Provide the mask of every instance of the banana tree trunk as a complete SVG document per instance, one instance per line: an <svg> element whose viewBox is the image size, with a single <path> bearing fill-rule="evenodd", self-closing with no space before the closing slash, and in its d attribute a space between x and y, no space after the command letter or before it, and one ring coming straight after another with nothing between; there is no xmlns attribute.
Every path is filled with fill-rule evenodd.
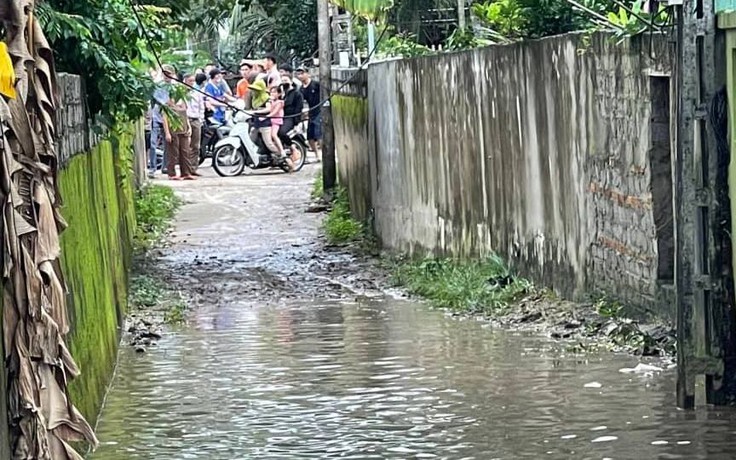
<svg viewBox="0 0 736 460"><path fill-rule="evenodd" d="M2 206L2 296L4 361L7 371L8 426L10 441L10 458L18 460L83 460L70 444L84 441L96 447L97 440L90 426L68 398L67 383L80 373L64 341L70 327L67 321L66 290L61 271L59 233L67 226L59 212L60 198L57 186L58 163L55 147L56 76L52 52L38 23L33 16L34 0L4 0L0 14L6 33L5 38L17 80L15 97L0 96L0 195Z"/></svg>

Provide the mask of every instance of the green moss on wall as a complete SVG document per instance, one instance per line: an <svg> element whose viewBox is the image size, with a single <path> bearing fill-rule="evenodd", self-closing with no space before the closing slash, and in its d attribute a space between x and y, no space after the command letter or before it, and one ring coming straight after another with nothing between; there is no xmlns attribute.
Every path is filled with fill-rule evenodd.
<svg viewBox="0 0 736 460"><path fill-rule="evenodd" d="M81 376L71 383L70 390L74 402L88 420L94 422L101 406L107 386L114 368L119 337L118 327L125 312L127 297L128 274L131 261L131 240L135 225L133 202L133 180L131 167L133 134L126 130L99 144L92 152L74 157L60 173L59 182L63 204L62 213L69 226L62 235L62 261L66 282L69 290L68 305L72 328L69 338L71 351L82 371Z"/></svg>
<svg viewBox="0 0 736 460"><path fill-rule="evenodd" d="M362 127L367 123L368 111L368 100L364 98L354 97L350 96L336 95L331 100L333 115L333 119L349 123L355 126Z"/></svg>
<svg viewBox="0 0 736 460"><path fill-rule="evenodd" d="M370 201L371 192L368 144L368 99L358 97L338 95L332 99L333 118L335 123L335 140L339 181L346 188L352 216L359 221L364 221L368 219L368 210L372 207Z"/></svg>

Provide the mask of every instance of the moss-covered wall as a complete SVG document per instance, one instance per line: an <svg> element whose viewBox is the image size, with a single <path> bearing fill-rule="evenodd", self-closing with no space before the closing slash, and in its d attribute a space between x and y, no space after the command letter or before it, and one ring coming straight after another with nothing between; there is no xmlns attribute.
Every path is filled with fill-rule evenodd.
<svg viewBox="0 0 736 460"><path fill-rule="evenodd" d="M332 100L332 108L339 179L341 184L346 187L350 199L351 211L354 217L360 220L366 220L372 206L371 201L370 165L368 143L368 101L364 98L341 95L335 95Z"/></svg>
<svg viewBox="0 0 736 460"><path fill-rule="evenodd" d="M59 183L63 202L62 214L70 226L62 234L62 260L65 278L69 290L68 301L72 330L69 337L71 351L83 374L69 386L73 401L90 422L95 421L103 400L106 389L114 368L121 320L127 303L127 281L131 258L131 240L135 225L132 164L134 135L132 129L114 135L99 144L90 152L72 157L60 173Z"/></svg>

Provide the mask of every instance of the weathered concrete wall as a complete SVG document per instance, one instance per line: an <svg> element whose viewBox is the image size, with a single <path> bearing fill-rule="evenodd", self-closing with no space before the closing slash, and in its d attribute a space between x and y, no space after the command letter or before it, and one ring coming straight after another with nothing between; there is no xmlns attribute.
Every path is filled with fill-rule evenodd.
<svg viewBox="0 0 736 460"><path fill-rule="evenodd" d="M351 202L351 209L355 217L361 220L367 220L372 207L371 196L370 164L367 147L369 140L367 127L368 107L366 96L367 87L366 82L366 74L363 70L356 74L356 70L348 69L335 69L332 76L333 91L337 93L331 100L336 143L338 174L339 183L346 188Z"/></svg>
<svg viewBox="0 0 736 460"><path fill-rule="evenodd" d="M493 251L504 255L524 274L573 298L595 290L610 291L629 303L670 317L672 311L658 299L658 244L651 186L658 173L653 174L649 151L663 148L652 143L652 75L667 75L669 64L667 44L656 37L650 48L647 38L617 44L601 33L588 40L581 35L570 35L516 44L406 60L394 60L370 65L367 77L367 143L362 126L357 130L336 110L338 159L347 183L364 181L364 167L353 156L367 155L371 197L350 198L373 206L375 231L385 248L412 253L428 252L456 256L479 256Z"/></svg>
<svg viewBox="0 0 736 460"><path fill-rule="evenodd" d="M69 226L61 235L63 271L69 294L67 298L72 329L68 339L71 352L82 370L81 376L70 384L70 390L74 402L89 421L95 422L114 367L119 337L119 326L127 305L128 274L130 267L131 244L135 223L133 193L137 175L134 171L135 156L141 154L140 138L142 125L126 127L104 137L91 135L82 105L80 81L76 76L62 75L61 106L58 114L61 124L58 145L63 166L59 176L59 186L63 203L62 214Z"/></svg>

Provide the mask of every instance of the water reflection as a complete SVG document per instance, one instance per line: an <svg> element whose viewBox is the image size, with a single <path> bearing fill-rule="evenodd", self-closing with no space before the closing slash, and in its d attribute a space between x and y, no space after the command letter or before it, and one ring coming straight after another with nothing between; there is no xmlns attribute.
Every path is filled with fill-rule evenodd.
<svg viewBox="0 0 736 460"><path fill-rule="evenodd" d="M261 307L235 304L200 314L192 326L168 336L159 349L140 356L125 348L121 353L119 369L98 430L102 445L92 459L116 460L164 458L171 459L440 458L454 459L587 458L647 459L652 458L715 459L736 457L736 415L731 411L686 413L672 409L673 376L669 374L646 378L619 373L617 369L636 365L633 358L608 354L585 357L567 356L556 344L542 338L488 329L476 321L457 321L410 304L374 303Z"/></svg>

